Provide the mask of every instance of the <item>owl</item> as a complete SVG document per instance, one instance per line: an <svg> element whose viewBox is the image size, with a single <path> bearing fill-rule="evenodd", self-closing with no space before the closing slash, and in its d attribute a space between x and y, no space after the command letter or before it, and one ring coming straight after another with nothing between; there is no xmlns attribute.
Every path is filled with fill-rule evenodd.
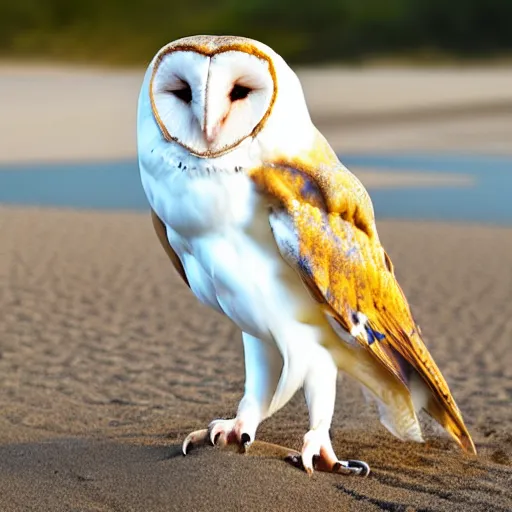
<svg viewBox="0 0 512 512"><path fill-rule="evenodd" d="M337 459L329 434L334 409L337 375L340 370L354 378L377 404L382 424L400 440L423 441L417 412L424 410L443 427L465 451L476 454L474 444L443 376L426 347L395 274L391 260L379 241L371 199L359 180L342 165L328 143L312 123L298 77L278 54L262 43L241 37L219 36L195 36L176 40L160 49L147 68L139 98L137 124L138 157L142 184L150 206L155 232L177 271L199 300L230 319L241 330L244 351L245 387L235 418L213 420L206 429L190 433L183 443L183 453L197 443L237 444L244 452L254 440L260 423L286 405L299 388L303 390L309 414L309 431L304 435L299 464L310 474L316 469L364 476L370 472L365 461Z"/></svg>

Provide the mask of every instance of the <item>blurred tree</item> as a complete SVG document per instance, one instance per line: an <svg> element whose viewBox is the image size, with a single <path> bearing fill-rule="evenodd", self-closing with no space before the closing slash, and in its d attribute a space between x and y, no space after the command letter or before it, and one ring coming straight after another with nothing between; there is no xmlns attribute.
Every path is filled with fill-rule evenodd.
<svg viewBox="0 0 512 512"><path fill-rule="evenodd" d="M219 0L214 2L203 0L136 0L0 0L0 53L7 55L23 55L127 63L144 62L168 41L187 35L200 33L245 35L264 41L292 62L309 62L332 61L398 53L414 54L424 49L461 55L481 55L491 52L509 52L512 48L512 31L509 26L512 18L512 0L354 0L244 0Z"/></svg>

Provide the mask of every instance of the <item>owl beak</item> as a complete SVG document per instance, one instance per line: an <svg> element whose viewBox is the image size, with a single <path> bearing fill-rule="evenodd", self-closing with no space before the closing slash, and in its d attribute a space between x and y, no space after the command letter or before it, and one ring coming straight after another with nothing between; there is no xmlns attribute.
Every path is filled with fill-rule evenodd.
<svg viewBox="0 0 512 512"><path fill-rule="evenodd" d="M203 129L204 137L206 141L209 146L213 144L217 138L220 130L220 123L218 123L213 126L206 124Z"/></svg>
<svg viewBox="0 0 512 512"><path fill-rule="evenodd" d="M207 81L204 88L204 92L202 114L200 125L203 133L204 139L209 149L211 149L219 144L219 140L222 135L222 130L231 107L228 91L230 91L230 84L231 78L224 73L216 72L208 74Z"/></svg>

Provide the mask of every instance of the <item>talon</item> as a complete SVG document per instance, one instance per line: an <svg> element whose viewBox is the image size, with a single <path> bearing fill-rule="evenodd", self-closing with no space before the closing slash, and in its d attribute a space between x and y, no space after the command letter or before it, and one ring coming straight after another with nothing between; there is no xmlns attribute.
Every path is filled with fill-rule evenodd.
<svg viewBox="0 0 512 512"><path fill-rule="evenodd" d="M290 454L285 457L284 461L299 469L304 470L304 467L302 463L302 459L300 455L294 454Z"/></svg>
<svg viewBox="0 0 512 512"><path fill-rule="evenodd" d="M204 429L196 431L189 434L185 439L182 444L182 452L185 457L193 445L202 442L204 442L207 437L208 433L208 429Z"/></svg>
<svg viewBox="0 0 512 512"><path fill-rule="evenodd" d="M370 469L367 463L357 460L338 460L333 449L329 435L326 430L312 429L304 436L304 440L301 457L303 467L310 476L313 472L313 470L331 472L347 475L356 475L365 477L370 473Z"/></svg>
<svg viewBox="0 0 512 512"><path fill-rule="evenodd" d="M237 445L241 453L245 452L253 440L251 434L244 432L242 434L242 429L246 430L241 421L235 418L230 420L218 419L214 420L209 424L208 428L193 432L187 436L182 445L183 456L187 454L192 446L200 443L209 444L223 448L227 445Z"/></svg>
<svg viewBox="0 0 512 512"><path fill-rule="evenodd" d="M368 464L366 462L358 460L350 460L350 459L346 462L348 462L348 466L351 470L353 468L359 470L357 474L358 476L365 477L369 475L370 473L370 468Z"/></svg>
<svg viewBox="0 0 512 512"><path fill-rule="evenodd" d="M242 433L240 437L239 449L239 453L243 454L247 452L251 443L251 439L250 435L246 433Z"/></svg>
<svg viewBox="0 0 512 512"><path fill-rule="evenodd" d="M215 424L211 429L209 438L212 445L213 446L214 446L218 445L219 441L221 438L223 432L222 429L222 423L218 422L220 423ZM224 441L222 444L226 444Z"/></svg>
<svg viewBox="0 0 512 512"><path fill-rule="evenodd" d="M334 464L332 468L332 472L337 473L344 474L348 475L352 473L352 472L349 468L338 461Z"/></svg>
<svg viewBox="0 0 512 512"><path fill-rule="evenodd" d="M338 473L348 474L352 474L357 476L366 477L370 472L370 467L366 462L357 460L348 460L346 461L339 461L334 464L332 471Z"/></svg>

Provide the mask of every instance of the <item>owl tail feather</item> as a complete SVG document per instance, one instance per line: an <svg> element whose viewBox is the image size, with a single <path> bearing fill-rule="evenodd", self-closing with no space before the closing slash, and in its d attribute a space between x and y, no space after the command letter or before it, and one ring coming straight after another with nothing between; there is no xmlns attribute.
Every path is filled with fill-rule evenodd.
<svg viewBox="0 0 512 512"><path fill-rule="evenodd" d="M475 446L461 416L457 406L453 400L443 403L432 391L419 373L396 352L395 356L399 361L405 377L405 383L410 395L414 408L417 413L423 410L444 428L449 433L465 452L476 454Z"/></svg>
<svg viewBox="0 0 512 512"><path fill-rule="evenodd" d="M408 376L406 385L409 391L416 412L423 410L428 414L448 432L465 452L476 454L476 449L469 433L464 423L461 415L454 401L442 403L427 385L421 376L409 365L406 371ZM404 367L408 365L404 361Z"/></svg>
<svg viewBox="0 0 512 512"><path fill-rule="evenodd" d="M432 396L425 407L425 411L433 418L449 433L465 452L477 455L476 449L471 437L465 425L457 411L451 411L440 405L438 401Z"/></svg>

